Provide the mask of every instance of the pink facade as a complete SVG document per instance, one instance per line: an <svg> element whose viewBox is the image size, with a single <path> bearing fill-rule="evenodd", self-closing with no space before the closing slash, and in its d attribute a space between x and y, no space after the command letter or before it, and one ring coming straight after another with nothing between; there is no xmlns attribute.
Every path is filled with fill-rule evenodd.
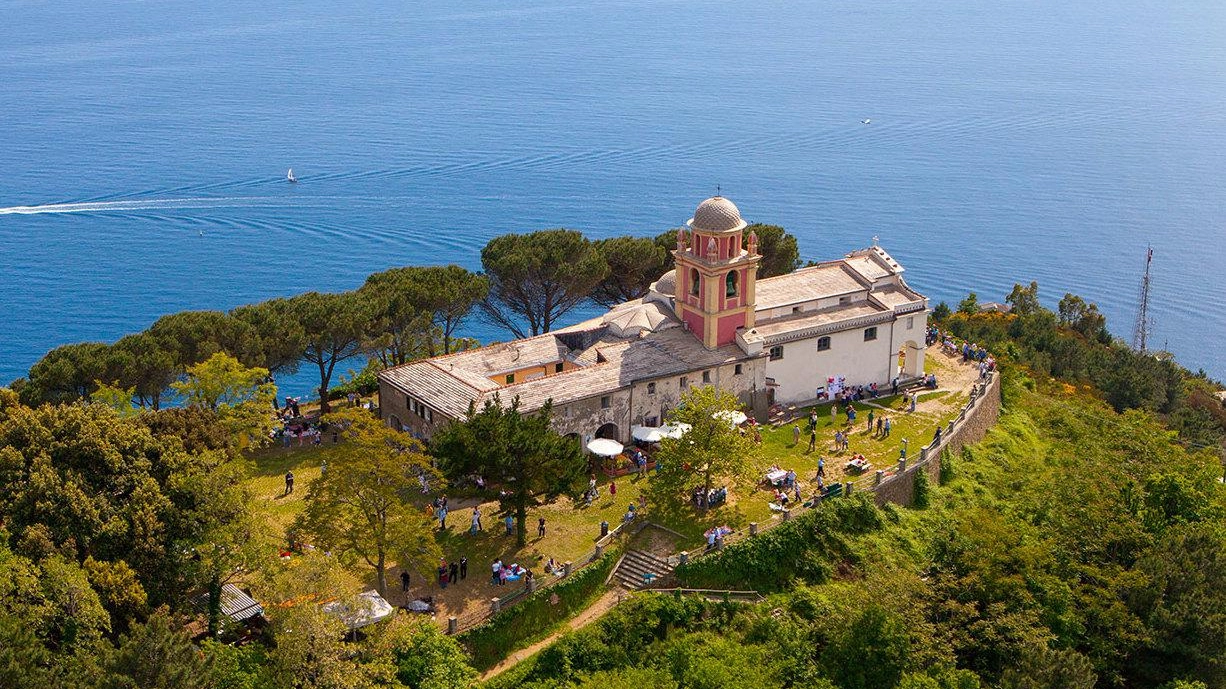
<svg viewBox="0 0 1226 689"><path fill-rule="evenodd" d="M725 316L720 318L718 322L718 330L717 341L718 345L728 344L734 342L736 330L745 326L746 320L745 314L743 312Z"/></svg>
<svg viewBox="0 0 1226 689"><path fill-rule="evenodd" d="M704 327L704 319L702 314L692 311L686 310L683 315L684 322L687 324L691 332L701 340L703 339Z"/></svg>

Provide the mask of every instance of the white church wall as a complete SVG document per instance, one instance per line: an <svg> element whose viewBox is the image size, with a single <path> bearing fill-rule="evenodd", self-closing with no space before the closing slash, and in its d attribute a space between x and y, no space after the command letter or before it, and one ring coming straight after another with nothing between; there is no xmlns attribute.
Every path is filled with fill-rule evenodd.
<svg viewBox="0 0 1226 689"><path fill-rule="evenodd" d="M812 400L830 377L843 375L847 385L887 384L893 377L893 352L890 329L891 323L876 324L877 338L870 341L864 341L864 327L829 334L831 341L829 350L818 351L818 337L784 343L783 359L767 360L766 375L772 377L776 384L776 402L785 404Z"/></svg>

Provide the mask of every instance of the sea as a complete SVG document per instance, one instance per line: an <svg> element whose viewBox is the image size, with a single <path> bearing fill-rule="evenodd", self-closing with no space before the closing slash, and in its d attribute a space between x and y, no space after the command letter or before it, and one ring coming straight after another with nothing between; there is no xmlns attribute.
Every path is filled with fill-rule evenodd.
<svg viewBox="0 0 1226 689"><path fill-rule="evenodd" d="M933 300L955 303L973 289L981 301L1002 300L1014 283L1036 281L1046 305L1071 291L1102 307L1116 336L1133 339L1148 246L1153 248L1150 347L1169 349L1187 367L1226 378L1226 3L1217 0L780 1L703 0L315 2L0 0L0 383L22 376L47 350L68 342L114 340L176 310L219 309L309 290L336 291L358 287L368 274L395 266L454 263L479 270L479 250L494 235L556 227L576 228L594 238L623 234L654 235L684 223L699 201L721 190L750 221L780 224L798 237L803 259L830 259L877 241L905 265L908 282ZM465 333L489 342L510 335L474 317ZM307 371L280 381L286 393L307 393L313 380Z"/></svg>

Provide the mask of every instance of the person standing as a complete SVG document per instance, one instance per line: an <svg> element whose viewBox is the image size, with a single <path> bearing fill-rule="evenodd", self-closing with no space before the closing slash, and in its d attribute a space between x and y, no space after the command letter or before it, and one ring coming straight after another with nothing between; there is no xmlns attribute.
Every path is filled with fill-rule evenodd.
<svg viewBox="0 0 1226 689"><path fill-rule="evenodd" d="M401 583L402 587L402 592L408 592L410 585L410 575L408 571L402 569L400 576Z"/></svg>
<svg viewBox="0 0 1226 689"><path fill-rule="evenodd" d="M831 402L831 424L834 425L837 423L837 418L838 406L837 402Z"/></svg>
<svg viewBox="0 0 1226 689"><path fill-rule="evenodd" d="M794 446L799 444L801 431L800 431L799 424L794 424L793 431L793 444Z"/></svg>
<svg viewBox="0 0 1226 689"><path fill-rule="evenodd" d="M470 532L471 535L475 535L478 531L482 530L480 518L480 511L478 507L474 507L472 512Z"/></svg>
<svg viewBox="0 0 1226 689"><path fill-rule="evenodd" d="M824 466L825 466L824 458L819 457L817 472L817 477L820 479L825 476Z"/></svg>
<svg viewBox="0 0 1226 689"><path fill-rule="evenodd" d="M810 430L810 437L807 451L811 452L815 451L817 439L817 435L816 426Z"/></svg>
<svg viewBox="0 0 1226 689"><path fill-rule="evenodd" d="M448 509L444 506L440 506L436 513L438 517L440 525L440 530L446 530L446 520Z"/></svg>
<svg viewBox="0 0 1226 689"><path fill-rule="evenodd" d="M458 581L459 566L458 562L452 561L449 566L448 579L449 583L454 584Z"/></svg>
<svg viewBox="0 0 1226 689"><path fill-rule="evenodd" d="M884 420L884 424L883 437L890 437L892 423L890 418L886 417Z"/></svg>
<svg viewBox="0 0 1226 689"><path fill-rule="evenodd" d="M286 472L285 479L285 495L287 496L293 493L294 487L294 475L292 470Z"/></svg>
<svg viewBox="0 0 1226 689"><path fill-rule="evenodd" d="M496 559L492 566L492 583L496 585L499 583L500 574L502 566L501 559Z"/></svg>
<svg viewBox="0 0 1226 689"><path fill-rule="evenodd" d="M512 535L514 532L514 517L508 513L504 520L506 535Z"/></svg>
<svg viewBox="0 0 1226 689"><path fill-rule="evenodd" d="M874 419L875 415L874 410L870 408L867 417L867 422L868 430L870 433L873 429Z"/></svg>
<svg viewBox="0 0 1226 689"><path fill-rule="evenodd" d="M546 521L544 517L540 517L538 520L538 527L537 532L538 538L543 538L546 533Z"/></svg>
<svg viewBox="0 0 1226 689"><path fill-rule="evenodd" d="M468 562L466 557L461 557L459 565L459 569L460 579L462 580L466 579L468 567Z"/></svg>
<svg viewBox="0 0 1226 689"><path fill-rule="evenodd" d="M883 431L883 423L884 417L879 417L876 422L876 427L875 436L881 436Z"/></svg>
<svg viewBox="0 0 1226 689"><path fill-rule="evenodd" d="M441 560L438 569L438 580L441 588L445 590L448 584L448 567L445 560Z"/></svg>

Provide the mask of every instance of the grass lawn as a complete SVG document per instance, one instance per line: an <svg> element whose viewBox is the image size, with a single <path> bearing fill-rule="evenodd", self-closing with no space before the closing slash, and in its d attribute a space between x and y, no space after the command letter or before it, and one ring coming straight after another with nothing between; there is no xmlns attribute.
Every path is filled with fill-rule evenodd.
<svg viewBox="0 0 1226 689"><path fill-rule="evenodd" d="M389 570L389 600L398 604L410 597L434 595L441 617L487 606L491 597L503 597L522 589L522 582L509 582L505 588L490 583L490 565L495 558L532 568L544 583L543 563L551 557L558 563L572 561L576 567L588 560L600 535L601 520L615 527L650 478L601 478L599 499L587 506L566 499L529 511L527 544L521 548L506 531L496 501L480 505L483 531L469 535L471 511L477 500L452 498L447 530L437 533L447 560L469 559L469 578L443 590L433 578L413 573L409 597L399 592L399 570ZM796 471L806 499L814 493L818 456L826 457L826 483L844 480L843 467L850 454L861 453L878 469L896 466L902 438L909 438L909 456L917 456L921 446L929 442L938 423L945 424L957 414L977 373L943 355L930 354L925 368L951 389L921 393L916 413L905 413L901 395L871 401L880 408L857 402L857 424L852 430L849 453L833 452L833 433L846 427L846 414L840 413L832 426L828 405L817 406L818 450L807 453L807 409L797 419L801 426L801 443L793 444L792 424L760 427L762 441L754 475L760 479L771 465ZM328 437L320 447L267 448L251 454L256 467L249 483L269 541L281 550L287 544L286 529L303 505L310 483L319 476L322 462L329 461L342 447L331 444ZM677 547L702 548L702 531L722 523L740 529L753 520L763 524L780 517L769 509L772 493L759 487L730 490L728 503L702 515L687 507L648 506L651 520L681 534ZM892 417L894 427L890 438L877 438L867 430L868 409ZM354 590L365 590L374 587L373 569L361 566L354 570ZM284 474L291 469L295 475L295 492L284 496ZM536 538L537 518L546 518L546 536Z"/></svg>

